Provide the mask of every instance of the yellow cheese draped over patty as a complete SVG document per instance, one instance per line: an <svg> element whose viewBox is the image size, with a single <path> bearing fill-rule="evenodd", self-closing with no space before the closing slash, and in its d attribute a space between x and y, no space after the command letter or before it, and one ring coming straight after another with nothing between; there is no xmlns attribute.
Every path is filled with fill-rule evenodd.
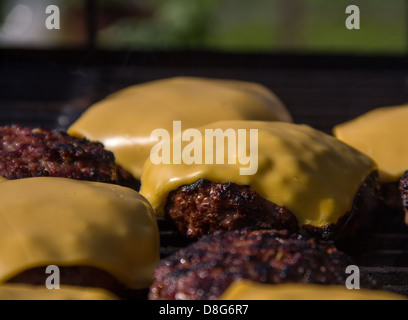
<svg viewBox="0 0 408 320"><path fill-rule="evenodd" d="M112 184L82 181L64 178L40 177L5 181L0 183L0 283L28 269L46 265L67 266L89 266L99 268L109 273L131 289L147 288L151 283L154 269L159 260L159 237L157 223L150 204L134 190ZM44 274L44 282L48 275Z"/></svg>
<svg viewBox="0 0 408 320"><path fill-rule="evenodd" d="M112 293L106 290L98 288L83 287L79 287L68 285L63 285L58 289L48 289L44 286L36 285L18 284L15 283L11 284L6 284L0 285L0 300L119 300L119 298Z"/></svg>
<svg viewBox="0 0 408 320"><path fill-rule="evenodd" d="M91 106L68 129L68 134L79 137L85 137L91 140L102 142L106 148L114 153L117 163L129 171L137 178L141 177L143 164L149 156L150 150L154 144L149 138L152 131L161 128L172 131L173 121L181 121L183 128L198 127L219 120L254 120L291 121L292 119L287 109L274 93L260 84L242 81L191 77L177 77L153 81L128 87L113 94Z"/></svg>
<svg viewBox="0 0 408 320"><path fill-rule="evenodd" d="M378 108L364 114L352 120L338 125L334 127L333 132L336 137L372 158L378 165L380 180L383 182L394 182L400 179L407 168L408 170L408 141L405 136L408 124L408 104L404 105Z"/></svg>
<svg viewBox="0 0 408 320"><path fill-rule="evenodd" d="M258 171L252 175L240 175L240 169L242 165L237 158L236 164L228 164L227 154L223 164L156 164L148 159L143 170L142 183L140 193L148 199L159 216L163 215L164 208L169 192L177 189L181 186L193 183L199 179L205 179L215 182L231 182L241 185L248 185L264 198L291 211L296 217L300 226L307 224L322 226L335 222L352 208L353 201L358 189L367 177L375 168L375 164L370 158L331 136L308 126L282 122L244 121L221 121L199 128L205 145L205 130L218 128L224 131L230 128L234 130L245 129L248 137L251 129L258 129ZM246 150L249 155L251 146L247 136ZM188 142L183 142L183 147Z"/></svg>

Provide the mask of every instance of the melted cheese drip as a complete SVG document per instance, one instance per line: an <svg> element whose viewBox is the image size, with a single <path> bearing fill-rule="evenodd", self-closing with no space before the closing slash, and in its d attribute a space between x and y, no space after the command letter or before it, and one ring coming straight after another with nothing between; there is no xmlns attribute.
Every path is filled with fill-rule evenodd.
<svg viewBox="0 0 408 320"><path fill-rule="evenodd" d="M408 120L408 104L399 106L379 108L364 114L357 118L334 127L333 132L336 137L371 157L378 165L380 178L382 182L392 182L396 181L402 177L404 171L408 169L408 141L405 136Z"/></svg>
<svg viewBox="0 0 408 320"><path fill-rule="evenodd" d="M60 289L47 289L45 286L21 284L4 284L0 286L0 300L119 300L119 298L110 292L106 290L98 288L82 287L71 286L65 285L61 285Z"/></svg>
<svg viewBox="0 0 408 320"><path fill-rule="evenodd" d="M64 266L91 266L105 270L131 289L147 288L152 280L153 271L159 260L159 237L157 223L150 204L134 190L111 184L81 181L62 178L39 177L7 181L0 183L0 243L3 244L0 257L0 283L23 271L34 267L51 265Z"/></svg>
<svg viewBox="0 0 408 320"><path fill-rule="evenodd" d="M204 125L208 123L220 120L237 120L246 119L251 120L292 121L291 116L282 103L274 94L265 87L254 83L229 80L217 80L201 78L177 77L131 86L111 95L90 107L68 130L68 134L102 142L106 148L114 153L117 163L129 171L137 178L141 177L143 164L149 156L150 150L155 142L150 141L150 135L153 130L161 128L172 131L174 121L181 120L183 128L192 128Z"/></svg>
<svg viewBox="0 0 408 320"><path fill-rule="evenodd" d="M236 164L227 164L229 159L225 158L225 164L153 164L149 158L146 162L142 178L142 185L140 193L148 199L159 216L163 214L163 209L170 191L175 190L181 186L190 184L200 179L206 179L215 182L233 182L240 185L248 185L264 198L280 206L287 207L297 218L299 225L308 224L316 226L323 226L329 223L336 223L339 218L351 209L354 198L358 189L365 179L375 168L373 161L369 158L331 136L307 126L281 122L235 121L225 121L211 124L199 129L205 142L204 129L246 129L249 136L249 129L258 129L258 169L255 175L240 175L239 170L242 166L237 159ZM246 145L248 155L250 145L248 141Z"/></svg>
<svg viewBox="0 0 408 320"><path fill-rule="evenodd" d="M299 283L279 284L265 284L257 283L245 280L241 280L233 283L218 300L408 300L403 296L395 293L379 290L357 289L348 290L345 286L337 285L300 284Z"/></svg>

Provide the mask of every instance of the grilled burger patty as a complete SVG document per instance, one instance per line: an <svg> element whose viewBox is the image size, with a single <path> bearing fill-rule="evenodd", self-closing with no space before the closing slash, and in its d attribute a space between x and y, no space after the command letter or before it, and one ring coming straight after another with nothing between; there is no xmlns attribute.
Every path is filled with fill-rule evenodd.
<svg viewBox="0 0 408 320"><path fill-rule="evenodd" d="M292 231L297 231L297 222L295 217L289 210L278 206L266 200L260 196L248 186L242 186L232 183L213 183L207 180L199 179L195 184L183 186L176 190L170 193L165 209L165 213L168 218L173 221L179 231L188 237L193 238L197 238L220 229L229 231L249 227L253 227L263 229L273 228L278 229L288 229Z"/></svg>
<svg viewBox="0 0 408 320"><path fill-rule="evenodd" d="M295 215L287 209L266 200L248 186L243 186L232 183L215 183L201 179L193 184L183 186L170 193L165 208L165 216L174 223L180 233L190 238L198 238L206 234L212 233L217 230L224 230L231 231L247 227L261 229L287 229L291 231L298 231L298 224ZM302 226L302 232L306 234L320 237L325 239L345 237L356 233L362 226L366 226L370 221L370 216L377 206L379 187L377 172L373 172L362 185L356 195L352 210L344 215L336 224L329 224L323 227L317 227L309 225Z"/></svg>
<svg viewBox="0 0 408 320"><path fill-rule="evenodd" d="M103 144L96 142L91 142L86 139L78 139L60 131L42 128L33 128L15 125L0 127L0 175L8 179L14 179L43 176L62 177L84 180L119 184L137 189L139 185L137 180L124 170L115 164L115 158L112 152L105 150Z"/></svg>
<svg viewBox="0 0 408 320"><path fill-rule="evenodd" d="M234 280L245 279L265 283L275 284L288 282L344 285L346 279L349 275L345 273L347 266L353 264L349 257L339 250L330 242L322 242L283 230L239 230L231 232L218 231L213 234L205 236L187 247L162 260L154 273L154 282L150 289L149 299L154 300L162 299L171 300L209 300L218 298ZM361 287L372 288L376 287L375 281L362 275L360 281Z"/></svg>
<svg viewBox="0 0 408 320"><path fill-rule="evenodd" d="M405 215L405 224L407 224L408 226L408 169L404 174L400 180L399 185L400 193L401 195L402 205Z"/></svg>

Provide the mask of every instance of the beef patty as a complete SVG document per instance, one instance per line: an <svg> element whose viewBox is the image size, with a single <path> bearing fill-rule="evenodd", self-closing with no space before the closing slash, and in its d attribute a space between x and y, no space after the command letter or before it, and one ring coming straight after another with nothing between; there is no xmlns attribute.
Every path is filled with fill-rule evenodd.
<svg viewBox="0 0 408 320"><path fill-rule="evenodd" d="M162 299L171 300L208 300L217 299L229 286L234 280L245 279L265 283L276 284L289 282L344 285L347 278L346 268L353 263L347 255L340 251L330 242L319 241L297 234L291 233L286 230L238 230L229 232L225 231L218 231L202 238L161 261L154 274L154 282L150 289L149 299L154 300ZM376 288L375 280L360 274L360 287Z"/></svg>
<svg viewBox="0 0 408 320"><path fill-rule="evenodd" d="M405 224L407 224L408 226L408 169L404 174L400 180L399 185L400 192L401 196L401 202L402 206L405 216Z"/></svg>
<svg viewBox="0 0 408 320"><path fill-rule="evenodd" d="M103 144L73 137L61 131L42 128L33 128L13 125L0 127L0 175L8 179L14 179L43 176L62 177L80 180L85 180L118 184L138 190L140 186L138 181L124 169L116 165L114 154L104 148Z"/></svg>
<svg viewBox="0 0 408 320"><path fill-rule="evenodd" d="M216 183L201 179L190 185L186 185L170 192L165 208L165 217L172 221L181 234L189 238L196 239L206 234L212 233L217 230L224 230L231 231L248 227L260 229L287 229L291 231L299 230L297 220L294 214L284 207L279 206L263 198L249 187L230 183ZM379 198L379 184L377 172L373 172L360 187L355 197L351 212L345 212L336 224L330 223L323 227L318 227L310 225L304 225L299 229L302 233L326 239L340 239L356 234L363 226L368 227Z"/></svg>

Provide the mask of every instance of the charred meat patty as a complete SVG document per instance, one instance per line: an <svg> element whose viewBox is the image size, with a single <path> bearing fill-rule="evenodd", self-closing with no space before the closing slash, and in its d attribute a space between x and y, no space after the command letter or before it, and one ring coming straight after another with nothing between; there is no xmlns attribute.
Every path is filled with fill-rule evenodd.
<svg viewBox="0 0 408 320"><path fill-rule="evenodd" d="M404 174L399 183L399 187L401 194L401 199L403 210L405 214L405 224L407 224L408 226L408 169Z"/></svg>
<svg viewBox="0 0 408 320"><path fill-rule="evenodd" d="M224 230L231 231L249 227L259 229L287 229L291 231L299 230L296 216L284 207L279 206L263 198L249 187L230 183L216 183L201 179L190 185L185 185L170 193L165 208L165 217L172 222L182 235L195 239L218 230ZM306 234L320 237L324 239L331 239L345 237L355 233L361 226L367 226L370 218L377 205L379 188L378 175L374 171L362 185L356 195L352 210L348 212L335 224L329 224L322 228L306 225L302 226L301 231Z"/></svg>
<svg viewBox="0 0 408 320"><path fill-rule="evenodd" d="M169 300L208 300L217 299L229 286L234 280L245 279L263 283L278 284L287 282L344 285L348 275L345 271L348 265L353 264L349 257L339 250L330 242L318 242L314 239L291 233L286 230L239 230L231 232L218 231L213 234L205 236L161 261L154 274L154 282L150 289L149 299L154 300L164 299ZM373 288L377 287L375 281L370 278L361 276L360 287Z"/></svg>
<svg viewBox="0 0 408 320"><path fill-rule="evenodd" d="M254 227L262 229L272 228L279 229L288 229L292 231L297 231L297 222L295 217L291 212L268 201L260 196L248 186L242 186L232 183L214 183L207 180L200 179L195 184L180 187L179 189L170 193L165 209L165 214L176 226L180 232L190 238L197 238L217 230L235 230L250 227Z"/></svg>
<svg viewBox="0 0 408 320"><path fill-rule="evenodd" d="M139 187L138 181L125 170L115 164L115 158L113 153L105 149L101 143L73 137L61 131L42 128L33 128L14 125L0 127L0 175L8 179L14 179L43 176L62 177L80 180L85 180L118 184L131 187L135 189Z"/></svg>

